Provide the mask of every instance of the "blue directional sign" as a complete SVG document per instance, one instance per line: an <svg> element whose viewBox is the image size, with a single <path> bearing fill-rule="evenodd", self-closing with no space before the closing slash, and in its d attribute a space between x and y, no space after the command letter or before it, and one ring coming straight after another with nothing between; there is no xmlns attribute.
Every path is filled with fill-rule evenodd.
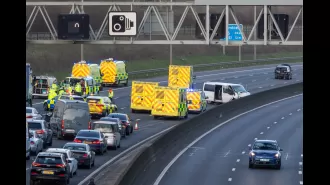
<svg viewBox="0 0 330 185"><path fill-rule="evenodd" d="M243 39L242 35L237 25L235 24L228 24L228 40L231 41L242 41ZM243 32L243 26L244 25L240 24L240 27ZM221 39L219 40L225 40L225 38Z"/></svg>

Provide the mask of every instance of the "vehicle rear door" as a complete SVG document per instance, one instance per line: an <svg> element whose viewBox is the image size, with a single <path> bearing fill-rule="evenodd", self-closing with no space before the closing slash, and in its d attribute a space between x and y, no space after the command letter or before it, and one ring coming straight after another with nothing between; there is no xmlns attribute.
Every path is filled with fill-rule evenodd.
<svg viewBox="0 0 330 185"><path fill-rule="evenodd" d="M176 87L178 86L180 82L179 81L179 68L176 66L170 66L169 70L169 74L168 85L170 87Z"/></svg>
<svg viewBox="0 0 330 185"><path fill-rule="evenodd" d="M133 86L132 91L132 101L131 103L136 107L143 106L144 95L143 97L145 85L143 84L137 84Z"/></svg>
<svg viewBox="0 0 330 185"><path fill-rule="evenodd" d="M165 105L163 107L163 112L169 113L172 114L178 111L179 101L182 102L184 98L182 93L180 97L178 97L176 88L173 90L166 90L165 93ZM180 98L180 101L179 99Z"/></svg>
<svg viewBox="0 0 330 185"><path fill-rule="evenodd" d="M228 86L223 86L222 91L222 102L225 103L226 103L232 100L234 95L234 93L232 89Z"/></svg>
<svg viewBox="0 0 330 185"><path fill-rule="evenodd" d="M82 109L74 108L69 108L71 109L66 109L64 112L63 118L64 122L64 129L65 133L75 134L79 132L77 131L84 129L88 129L88 121L90 120L86 120L86 110Z"/></svg>
<svg viewBox="0 0 330 185"><path fill-rule="evenodd" d="M87 101L89 108L90 113L98 113L102 112L102 106L99 104L101 100L97 98L88 98Z"/></svg>
<svg viewBox="0 0 330 185"><path fill-rule="evenodd" d="M215 85L208 84L204 84L204 86L203 91L204 91L206 96L208 97L207 100L212 101L216 100L215 99Z"/></svg>
<svg viewBox="0 0 330 185"><path fill-rule="evenodd" d="M150 108L152 104L153 100L154 89L154 85L152 84L144 84L143 89L143 98L142 103L143 107L146 107Z"/></svg>
<svg viewBox="0 0 330 185"><path fill-rule="evenodd" d="M155 114L159 114L163 113L164 108L165 104L165 91L162 89L158 89L156 90L155 91L155 99L153 103L153 112L157 113Z"/></svg>
<svg viewBox="0 0 330 185"><path fill-rule="evenodd" d="M179 71L178 78L178 87L187 88L189 88L190 80L190 71L189 67L182 66L184 67L178 67Z"/></svg>

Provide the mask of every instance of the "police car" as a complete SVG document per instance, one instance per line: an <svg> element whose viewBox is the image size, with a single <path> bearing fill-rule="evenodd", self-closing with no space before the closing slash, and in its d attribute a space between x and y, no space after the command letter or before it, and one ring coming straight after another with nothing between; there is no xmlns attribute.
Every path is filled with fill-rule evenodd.
<svg viewBox="0 0 330 185"><path fill-rule="evenodd" d="M45 100L43 104L43 107L45 111L50 111L54 109L56 102L58 99L67 100L76 100L85 101L85 99L81 96L76 95L62 94L64 95L60 95L56 96L52 99Z"/></svg>

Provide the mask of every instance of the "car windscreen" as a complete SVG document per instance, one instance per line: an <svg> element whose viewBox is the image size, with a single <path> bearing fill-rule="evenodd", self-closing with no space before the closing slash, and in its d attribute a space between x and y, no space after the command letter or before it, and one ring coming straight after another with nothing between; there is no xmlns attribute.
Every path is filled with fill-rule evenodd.
<svg viewBox="0 0 330 185"><path fill-rule="evenodd" d="M287 67L277 67L276 70L279 71L287 71Z"/></svg>
<svg viewBox="0 0 330 185"><path fill-rule="evenodd" d="M66 152L63 152L51 151L52 150L48 151L46 149L46 152L55 153L63 154L65 157L65 158L69 158L68 157Z"/></svg>
<svg viewBox="0 0 330 185"><path fill-rule="evenodd" d="M86 137L99 138L99 133L94 131L95 132L85 131L79 131L77 135L77 137Z"/></svg>
<svg viewBox="0 0 330 185"><path fill-rule="evenodd" d="M85 110L77 109L66 109L64 112L63 119L66 120L74 120L78 118L81 118L85 116L86 112Z"/></svg>
<svg viewBox="0 0 330 185"><path fill-rule="evenodd" d="M277 150L277 145L276 143L260 142L256 142L253 146L253 150Z"/></svg>
<svg viewBox="0 0 330 185"><path fill-rule="evenodd" d="M105 117L101 117L103 118L100 118L100 120L107 121L109 121L117 123L118 122L116 118Z"/></svg>
<svg viewBox="0 0 330 185"><path fill-rule="evenodd" d="M64 149L75 150L82 151L86 151L86 147L84 146L72 145L68 144L63 147Z"/></svg>
<svg viewBox="0 0 330 185"><path fill-rule="evenodd" d="M127 116L123 114L111 114L109 115L108 116L108 117L113 118L118 118L122 121L127 121Z"/></svg>
<svg viewBox="0 0 330 185"><path fill-rule="evenodd" d="M53 157L39 156L38 158L37 156L36 163L43 164L62 164L62 159L59 157Z"/></svg>
<svg viewBox="0 0 330 185"><path fill-rule="evenodd" d="M30 109L26 108L26 113L32 113L32 109Z"/></svg>
<svg viewBox="0 0 330 185"><path fill-rule="evenodd" d="M42 127L41 123L37 122L28 122L28 128L30 129L34 129L32 130L37 129L42 129Z"/></svg>
<svg viewBox="0 0 330 185"><path fill-rule="evenodd" d="M98 98L87 98L87 103L99 103L100 101L100 99Z"/></svg>
<svg viewBox="0 0 330 185"><path fill-rule="evenodd" d="M104 133L112 133L114 129L113 130L113 125L109 124L95 123L94 124L94 130L97 130Z"/></svg>
<svg viewBox="0 0 330 185"><path fill-rule="evenodd" d="M85 100L81 97L73 97L74 100L78 100L83 101Z"/></svg>
<svg viewBox="0 0 330 185"><path fill-rule="evenodd" d="M237 86L232 86L233 90L236 92L242 93L243 92L247 92L243 86L241 86L235 85Z"/></svg>

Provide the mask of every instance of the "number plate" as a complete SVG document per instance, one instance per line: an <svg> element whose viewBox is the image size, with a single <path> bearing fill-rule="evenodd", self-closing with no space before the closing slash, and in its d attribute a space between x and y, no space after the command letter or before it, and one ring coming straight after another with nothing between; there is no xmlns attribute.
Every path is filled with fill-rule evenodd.
<svg viewBox="0 0 330 185"><path fill-rule="evenodd" d="M55 173L52 171L43 171L42 173L44 174L53 175Z"/></svg>
<svg viewBox="0 0 330 185"><path fill-rule="evenodd" d="M92 144L92 142L86 141L83 142L86 144Z"/></svg>
<svg viewBox="0 0 330 185"><path fill-rule="evenodd" d="M270 160L268 159L260 159L260 161L267 162Z"/></svg>
<svg viewBox="0 0 330 185"><path fill-rule="evenodd" d="M75 133L75 130L71 129L66 129L66 133Z"/></svg>

